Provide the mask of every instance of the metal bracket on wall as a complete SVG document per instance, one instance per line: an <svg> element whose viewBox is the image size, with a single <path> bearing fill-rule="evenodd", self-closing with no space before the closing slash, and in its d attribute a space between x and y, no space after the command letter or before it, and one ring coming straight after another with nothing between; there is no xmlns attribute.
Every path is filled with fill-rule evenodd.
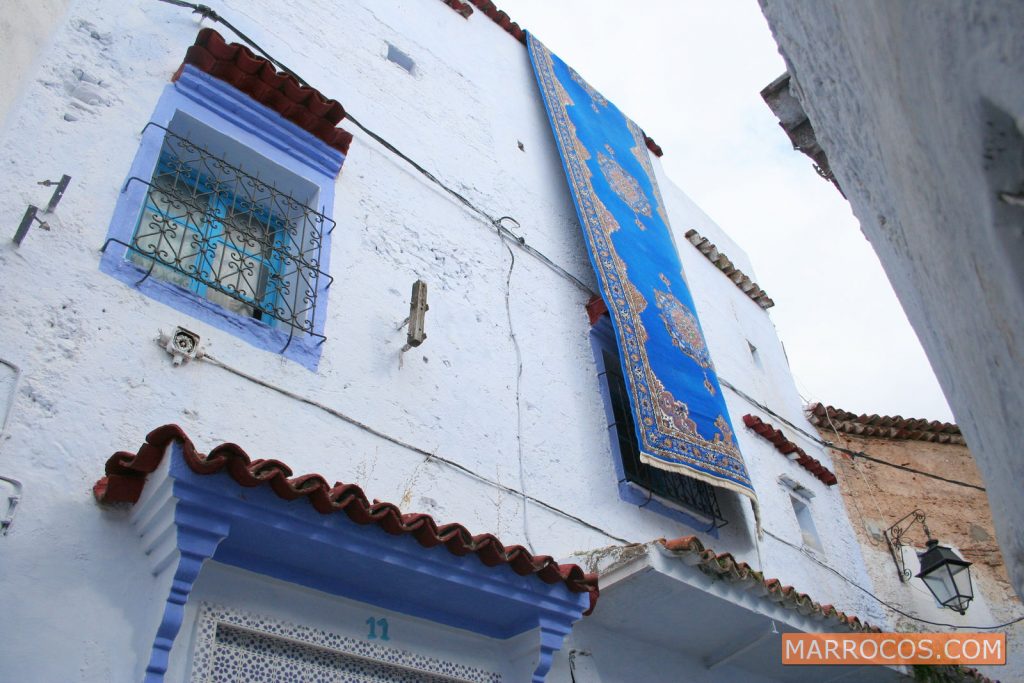
<svg viewBox="0 0 1024 683"><path fill-rule="evenodd" d="M420 279L413 283L410 306L410 314L408 318L408 325L407 342L404 350L420 346L427 337L425 330L425 315L429 307L427 303L427 284Z"/></svg>
<svg viewBox="0 0 1024 683"><path fill-rule="evenodd" d="M43 230L50 230L48 223L40 219L37 215L39 208L30 204L25 213L13 239L15 245L20 246L33 222L38 222ZM64 174L59 181L47 180L36 183L43 186L56 186L49 202L43 213L51 213L56 208L63 196L71 180L69 175Z"/></svg>
<svg viewBox="0 0 1024 683"><path fill-rule="evenodd" d="M918 509L909 513L883 532L884 536L893 559L896 564L900 581L906 584L913 576L912 571L907 568L903 557L902 548L907 545L903 540L904 536L914 524L920 523L928 539L933 538L926 522L926 517L924 512ZM911 520L904 527L903 524L907 519Z"/></svg>
<svg viewBox="0 0 1024 683"><path fill-rule="evenodd" d="M46 208L44 213L51 213L59 203L63 196L72 178L68 175L64 174L59 181L45 180L36 184L47 187L57 185Z"/></svg>
<svg viewBox="0 0 1024 683"><path fill-rule="evenodd" d="M0 537L6 536L13 522L15 510L20 501L23 487L20 481L9 477L0 476L0 481L9 483L13 491L7 495L7 507L3 517L0 520Z"/></svg>
<svg viewBox="0 0 1024 683"><path fill-rule="evenodd" d="M16 246L20 246L28 231L34 221L39 222L41 228L48 231L50 228L48 224L37 217L38 208L33 205L29 205L15 234L13 241Z"/></svg>
<svg viewBox="0 0 1024 683"><path fill-rule="evenodd" d="M399 367L402 368L402 357L405 352L421 345L427 336L425 330L425 315L429 307L427 303L427 285L423 280L418 280L413 283L410 305L410 314L398 327L399 331L408 324L407 341L400 351L399 356Z"/></svg>
<svg viewBox="0 0 1024 683"><path fill-rule="evenodd" d="M8 422L13 409L17 386L21 371L19 367L10 361L0 358L0 434L6 433Z"/></svg>

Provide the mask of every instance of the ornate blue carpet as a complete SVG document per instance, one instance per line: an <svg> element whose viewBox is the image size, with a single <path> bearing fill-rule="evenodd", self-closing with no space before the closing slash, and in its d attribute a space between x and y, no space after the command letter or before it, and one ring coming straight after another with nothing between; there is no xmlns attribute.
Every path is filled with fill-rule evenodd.
<svg viewBox="0 0 1024 683"><path fill-rule="evenodd" d="M724 399L684 276L643 134L639 127L530 34L527 45L603 297L609 311L618 342L624 376L627 381L643 462L746 495L756 504L756 497L735 438Z"/></svg>

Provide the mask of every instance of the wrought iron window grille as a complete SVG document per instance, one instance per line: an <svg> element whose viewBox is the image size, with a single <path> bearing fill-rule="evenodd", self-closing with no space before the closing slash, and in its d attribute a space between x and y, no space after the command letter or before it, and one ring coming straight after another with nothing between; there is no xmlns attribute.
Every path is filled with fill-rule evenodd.
<svg viewBox="0 0 1024 683"><path fill-rule="evenodd" d="M145 199L131 242L110 237L100 250L104 252L111 242L125 246L127 258L147 271L138 284L155 275L231 310L273 326L279 323L289 325L288 347L296 331L318 338L322 344L327 338L314 330L320 278L327 278L326 291L334 279L320 268L323 238L332 232L336 222L266 181L231 164L185 137L150 121L165 133L157 166L151 179L130 176L123 191L134 181L147 186Z"/></svg>
<svg viewBox="0 0 1024 683"><path fill-rule="evenodd" d="M707 483L676 473L662 470L643 463L640 458L640 450L625 381L621 373L619 358L612 352L603 350L606 379L612 406L625 479L645 489L649 494L649 499L654 496L697 512L711 520L711 528L720 528L728 524L721 512L714 488Z"/></svg>

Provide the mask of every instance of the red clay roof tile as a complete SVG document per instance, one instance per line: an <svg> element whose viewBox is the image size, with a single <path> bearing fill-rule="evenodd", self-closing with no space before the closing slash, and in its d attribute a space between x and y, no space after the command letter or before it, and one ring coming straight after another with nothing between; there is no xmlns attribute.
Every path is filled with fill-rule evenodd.
<svg viewBox="0 0 1024 683"><path fill-rule="evenodd" d="M488 0L467 0L471 3L484 14L517 40L526 45L526 36L525 32L516 22L512 21L508 14L498 9L492 1Z"/></svg>
<svg viewBox="0 0 1024 683"><path fill-rule="evenodd" d="M756 416L748 414L743 417L744 424L758 435L772 443L778 451L784 455L796 454L796 462L813 474L826 485L831 486L837 484L837 477L818 460L810 456L801 448L787 439L781 431Z"/></svg>
<svg viewBox="0 0 1024 683"><path fill-rule="evenodd" d="M702 571L734 582L747 583L749 587L760 586L764 589L764 597L803 614L815 614L835 621L852 630L860 632L881 632L881 629L862 621L858 617L841 612L829 604L821 604L814 601L805 593L796 591L793 587L784 585L776 578L765 579L763 573L755 570L746 563L738 561L729 553L718 554L712 549L706 548L697 536L686 536L670 540L662 539L657 541L667 549L681 558L694 558Z"/></svg>
<svg viewBox="0 0 1024 683"><path fill-rule="evenodd" d="M394 504L375 501L371 503L357 485L340 483L330 486L318 473L292 477L292 469L278 460L251 459L245 451L233 443L220 444L207 455L199 453L181 428L173 424L160 427L150 432L137 452L117 452L106 462L106 474L94 486L94 496L101 503L137 502L142 492L147 476L158 467L169 444L175 441L181 443L184 460L193 473L205 475L226 471L237 484L246 487L266 485L279 497L288 501L305 498L319 514L344 513L353 522L361 525L374 524L393 535L410 534L425 548L443 545L454 555L461 556L473 553L487 566L507 564L520 576L535 575L547 584L563 582L570 591L589 593L590 605L586 615L594 609L599 593L596 574L587 574L576 564L559 565L550 556L534 555L520 545L505 546L492 534L473 535L462 525L455 523L438 526L430 515L416 513L404 514Z"/></svg>
<svg viewBox="0 0 1024 683"><path fill-rule="evenodd" d="M510 18L508 14L500 9L490 0L467 0L475 6L484 14L525 46L527 44L526 31ZM441 0L467 18L472 13L472 9L467 6L464 10L458 6L467 4L459 0ZM645 134L645 143L649 150L658 157L663 157L663 149L650 137Z"/></svg>
<svg viewBox="0 0 1024 683"><path fill-rule="evenodd" d="M204 28L199 33L194 44L188 48L182 67L187 64L228 83L312 134L333 148L347 154L352 138L350 133L336 126L345 116L344 108L335 100L326 98L316 90L300 84L290 75L280 72L266 59L256 55L245 46L235 43L227 43L218 32L210 28ZM175 79L182 73L180 68Z"/></svg>
<svg viewBox="0 0 1024 683"><path fill-rule="evenodd" d="M810 422L816 426L828 430L832 430L856 436L922 441L965 445L964 439L958 426L954 423L931 421L925 419L905 418L901 416L858 415L854 413L820 403L807 405L806 411Z"/></svg>
<svg viewBox="0 0 1024 683"><path fill-rule="evenodd" d="M600 320L602 315L608 314L608 309L606 304L600 295L594 294L585 306L586 308L591 326L595 325Z"/></svg>
<svg viewBox="0 0 1024 683"><path fill-rule="evenodd" d="M686 239L698 249L705 257L731 280L733 284L765 310L775 305L773 300L747 275L737 268L725 254L719 251L715 244L702 235L695 229L690 229L685 234Z"/></svg>
<svg viewBox="0 0 1024 683"><path fill-rule="evenodd" d="M649 150L659 158L663 156L663 151L661 147L649 136L645 135L645 143Z"/></svg>
<svg viewBox="0 0 1024 683"><path fill-rule="evenodd" d="M466 19L473 13L473 10L469 3L461 0L442 0L442 2L450 7Z"/></svg>

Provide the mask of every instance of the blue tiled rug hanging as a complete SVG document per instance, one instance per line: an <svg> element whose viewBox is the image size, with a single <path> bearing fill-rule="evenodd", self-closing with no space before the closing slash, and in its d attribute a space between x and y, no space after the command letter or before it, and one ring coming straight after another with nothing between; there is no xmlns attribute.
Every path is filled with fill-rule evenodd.
<svg viewBox="0 0 1024 683"><path fill-rule="evenodd" d="M756 505L756 497L736 441L714 367L685 280L641 129L535 38L528 35L528 47L601 290L615 330L634 415L643 462L749 496Z"/></svg>

